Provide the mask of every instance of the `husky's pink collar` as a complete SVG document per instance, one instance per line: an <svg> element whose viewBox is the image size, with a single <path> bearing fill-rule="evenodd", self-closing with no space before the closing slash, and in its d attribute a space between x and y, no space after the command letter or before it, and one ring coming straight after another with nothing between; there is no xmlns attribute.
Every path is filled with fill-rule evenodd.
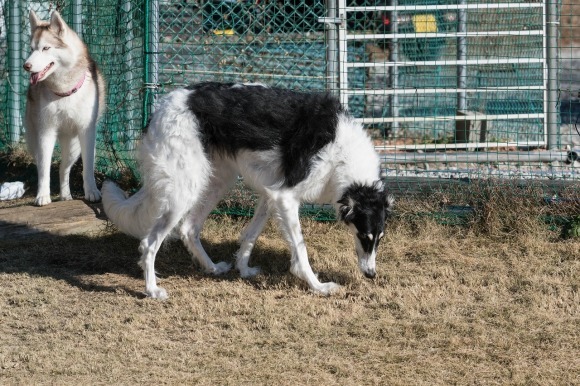
<svg viewBox="0 0 580 386"><path fill-rule="evenodd" d="M70 91L63 93L59 93L55 91L53 91L55 95L62 97L66 97L71 95L75 93L81 88L84 83L87 73L85 72L82 77L77 83Z"/></svg>

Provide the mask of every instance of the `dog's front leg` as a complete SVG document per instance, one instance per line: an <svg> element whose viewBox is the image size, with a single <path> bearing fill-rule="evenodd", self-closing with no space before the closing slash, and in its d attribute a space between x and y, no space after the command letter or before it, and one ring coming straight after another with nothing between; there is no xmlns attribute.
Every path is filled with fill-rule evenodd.
<svg viewBox="0 0 580 386"><path fill-rule="evenodd" d="M85 199L92 202L100 201L101 197L101 194L97 187L94 174L95 158L95 148L96 134L95 130L96 120L96 116L87 129L79 131L79 136L81 147L81 155L83 163L83 176Z"/></svg>
<svg viewBox="0 0 580 386"><path fill-rule="evenodd" d="M59 139L61 150L61 162L59 171L60 183L60 200L71 200L72 198L70 190L69 178L71 169L81 153L79 142L77 137L74 137L61 135Z"/></svg>
<svg viewBox="0 0 580 386"><path fill-rule="evenodd" d="M267 201L264 197L260 197L251 221L243 231L240 240L241 245L236 255L236 267L239 271L242 278L250 278L260 273L260 267L249 267L250 256L257 239L261 233L269 218L268 207Z"/></svg>
<svg viewBox="0 0 580 386"><path fill-rule="evenodd" d="M56 141L56 131L46 128L41 135L39 134L36 140L37 141L34 154L37 166L38 180L38 189L34 205L43 206L51 203L50 192L50 168L52 159L52 155Z"/></svg>
<svg viewBox="0 0 580 386"><path fill-rule="evenodd" d="M292 255L290 272L299 278L306 281L312 291L325 295L329 295L341 287L333 282L321 283L314 273L309 263L308 258L307 251L301 230L299 219L299 207L300 203L292 197L281 197L275 201L276 207L280 224L290 245Z"/></svg>

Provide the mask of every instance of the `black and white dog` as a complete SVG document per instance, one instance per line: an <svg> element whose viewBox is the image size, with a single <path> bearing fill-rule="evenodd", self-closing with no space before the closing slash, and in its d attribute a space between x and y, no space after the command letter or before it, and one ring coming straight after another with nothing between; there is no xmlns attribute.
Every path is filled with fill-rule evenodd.
<svg viewBox="0 0 580 386"><path fill-rule="evenodd" d="M337 99L327 94L302 93L256 84L224 84L211 82L198 84L171 92L160 101L138 151L143 187L128 200L120 187L107 181L101 189L105 212L121 231L140 239L141 265L144 270L147 296L163 299L167 297L166 290L157 286L154 266L155 256L164 239L177 225L182 240L206 272L220 275L232 267L226 262L213 263L200 244L200 235L205 219L239 176L260 195L254 216L241 236L241 246L237 254L236 266L242 277L250 277L259 273L259 268L249 266L250 254L271 213L278 220L292 251L290 272L308 283L313 291L328 295L340 286L332 282L321 283L310 266L299 222L299 207L302 202L334 204L339 218L354 232L359 267L366 277L372 278L376 275L375 264L377 246L384 233L385 220L394 202L379 179L380 167L379 158L368 135L343 108Z"/></svg>

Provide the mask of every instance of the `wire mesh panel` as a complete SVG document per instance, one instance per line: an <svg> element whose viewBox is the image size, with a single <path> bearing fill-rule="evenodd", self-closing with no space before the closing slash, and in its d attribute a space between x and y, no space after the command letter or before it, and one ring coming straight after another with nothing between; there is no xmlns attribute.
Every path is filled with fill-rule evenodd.
<svg viewBox="0 0 580 386"><path fill-rule="evenodd" d="M568 145L572 148L580 149L580 38L580 3L572 0L563 0L561 6L560 39L560 71L559 75L560 79L560 88L561 118L562 122L561 131L561 140L563 145ZM578 150L573 153L578 155Z"/></svg>
<svg viewBox="0 0 580 386"><path fill-rule="evenodd" d="M557 92L557 62L551 62L559 42L548 26L557 24L557 17L550 19L550 12L557 12L553 2L534 0L497 1L453 0L385 0L381 1L339 0L339 14L345 15L339 27L340 92L342 101L375 136L377 148L383 152L387 174L400 177L518 177L522 178L579 176L575 169L560 163L567 158L558 133L560 128ZM535 149L552 149L544 155Z"/></svg>
<svg viewBox="0 0 580 386"><path fill-rule="evenodd" d="M244 82L260 82L295 89L324 90L326 86L325 45L323 27L317 19L325 13L323 2L313 0L298 0L286 2L258 1L206 0L197 2L180 2L160 1L160 13L159 76L160 92L192 83L209 80Z"/></svg>
<svg viewBox="0 0 580 386"><path fill-rule="evenodd" d="M352 104L358 95L364 95L364 109L358 114L362 121L380 129L388 140L384 146L394 146L401 142L421 143L435 142L457 143L466 140L456 129L456 121L465 115L474 116L475 120L486 121L486 133L477 138L477 142L513 142L525 145L540 145L544 143L544 128L543 123L545 76L543 14L544 4L536 2L491 3L470 1L462 5L444 0L400 0L393 6L361 7L353 4L350 9L362 18L377 20L373 30L356 31L345 35L348 46L358 47L363 60L351 63L347 58L345 73L348 83L343 90L345 100Z"/></svg>

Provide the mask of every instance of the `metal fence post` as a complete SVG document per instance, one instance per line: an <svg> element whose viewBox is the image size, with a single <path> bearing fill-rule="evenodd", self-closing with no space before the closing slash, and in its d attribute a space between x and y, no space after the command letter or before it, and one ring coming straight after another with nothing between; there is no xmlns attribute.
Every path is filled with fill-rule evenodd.
<svg viewBox="0 0 580 386"><path fill-rule="evenodd" d="M159 51L158 47L159 43L159 0L146 0L145 13L145 49L146 51L144 56L145 60L144 66L145 70L144 82L145 84L145 93L143 109L143 127L145 127L149 118L149 114L153 112L156 95L156 91L159 83L158 77L159 73Z"/></svg>
<svg viewBox="0 0 580 386"><path fill-rule="evenodd" d="M558 33L559 19L558 4L559 0L546 0L546 22L547 26L546 31L547 36L546 43L547 47L546 52L547 69L548 73L547 88L547 109L546 113L547 131L547 149L553 150L558 148L559 133L558 116L560 103L558 99L559 86L558 63Z"/></svg>
<svg viewBox="0 0 580 386"><path fill-rule="evenodd" d="M20 5L21 1L12 1L8 10L9 14L7 26L8 30L8 59L9 81L11 89L8 110L9 130L10 136L9 140L11 144L17 144L20 140L20 134L22 126L21 95L21 69L22 63L21 56L22 22L22 17Z"/></svg>
<svg viewBox="0 0 580 386"><path fill-rule="evenodd" d="M467 31L467 10L464 8L458 8L458 29L457 31L459 35L457 38L457 60L464 62L467 58L467 38L465 34ZM457 88L461 90L457 95L457 111L464 114L467 110L467 103L465 90L467 86L467 67L464 63L457 66ZM459 0L458 5L466 5L466 0Z"/></svg>
<svg viewBox="0 0 580 386"><path fill-rule="evenodd" d="M72 6L72 25L73 29L82 40L82 24L83 26L82 19L82 0L74 0Z"/></svg>
<svg viewBox="0 0 580 386"><path fill-rule="evenodd" d="M391 0L391 6L395 8L391 12L391 32L393 36L390 42L390 61L394 64L390 69L390 86L395 92L398 88L399 69L396 63L399 61L399 46L397 34L398 34L398 12L396 8L398 5L398 0ZM390 114L392 118L396 118L399 116L399 103L398 94L394 93L390 95L389 100ZM391 125L391 135L396 135L399 128L399 121L394 119Z"/></svg>
<svg viewBox="0 0 580 386"><path fill-rule="evenodd" d="M327 89L332 93L338 93L338 74L339 70L337 57L338 49L337 25L334 22L326 23L327 54L326 52L327 60ZM327 0L326 4L327 6L327 15L328 19L332 20L337 18L337 7L336 0Z"/></svg>

